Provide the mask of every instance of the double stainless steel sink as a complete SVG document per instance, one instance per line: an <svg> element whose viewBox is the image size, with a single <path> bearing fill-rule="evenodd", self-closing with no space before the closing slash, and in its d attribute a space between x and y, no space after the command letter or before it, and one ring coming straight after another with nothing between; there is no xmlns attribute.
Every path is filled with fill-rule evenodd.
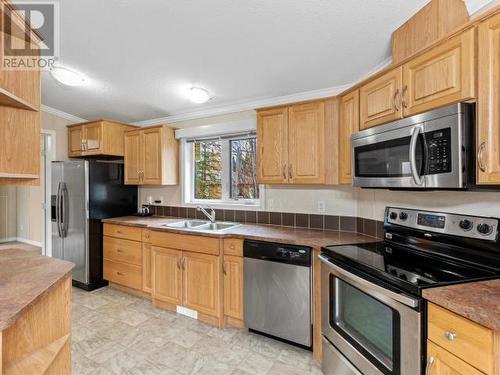
<svg viewBox="0 0 500 375"><path fill-rule="evenodd" d="M199 220L182 220L182 221L164 224L162 225L165 227L179 229L183 229L195 231L202 231L219 232L233 228L234 228L242 224L231 222L226 222L218 221L214 222Z"/></svg>

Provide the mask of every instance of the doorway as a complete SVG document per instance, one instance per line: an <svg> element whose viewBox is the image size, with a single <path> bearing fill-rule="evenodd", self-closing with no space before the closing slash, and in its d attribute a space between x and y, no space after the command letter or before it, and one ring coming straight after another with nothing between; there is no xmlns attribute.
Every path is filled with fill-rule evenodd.
<svg viewBox="0 0 500 375"><path fill-rule="evenodd" d="M54 130L41 130L40 147L41 152L40 165L40 186L42 190L42 233L41 237L42 247L42 254L48 256L52 256L51 235L51 214L50 210L51 204L50 200L51 192L51 164L55 157L55 140L56 134Z"/></svg>

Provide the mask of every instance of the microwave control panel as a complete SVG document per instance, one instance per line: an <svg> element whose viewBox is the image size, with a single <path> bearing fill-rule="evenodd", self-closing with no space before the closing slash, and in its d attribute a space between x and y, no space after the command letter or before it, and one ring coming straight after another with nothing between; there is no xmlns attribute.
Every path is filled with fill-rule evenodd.
<svg viewBox="0 0 500 375"><path fill-rule="evenodd" d="M451 172L452 165L451 154L451 128L447 128L431 132L425 133L428 157L428 169L427 174L434 174L447 173Z"/></svg>

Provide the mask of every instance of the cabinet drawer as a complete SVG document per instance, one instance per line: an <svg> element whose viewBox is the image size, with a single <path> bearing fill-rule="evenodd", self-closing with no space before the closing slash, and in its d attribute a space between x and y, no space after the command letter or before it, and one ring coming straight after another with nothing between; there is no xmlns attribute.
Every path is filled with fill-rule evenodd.
<svg viewBox="0 0 500 375"><path fill-rule="evenodd" d="M219 254L219 245L220 241L219 238L204 236L188 235L156 231L151 231L151 243L153 246L190 251L201 253L217 255Z"/></svg>
<svg viewBox="0 0 500 375"><path fill-rule="evenodd" d="M429 303L428 310L428 338L457 357L470 364L487 374L491 374L493 365L493 332L488 329L469 320L433 304Z"/></svg>
<svg viewBox="0 0 500 375"><path fill-rule="evenodd" d="M137 241L142 241L142 229L138 227L125 226L123 225L110 224L104 223L104 235L107 236L125 239Z"/></svg>
<svg viewBox="0 0 500 375"><path fill-rule="evenodd" d="M482 375L484 374L473 367L435 344L428 340L427 343L427 351L429 371L429 375L442 375L446 374L465 375Z"/></svg>
<svg viewBox="0 0 500 375"><path fill-rule="evenodd" d="M104 262L103 272L104 274L104 279L114 283L129 287L135 289L142 290L142 268L138 266L121 263L112 261L105 259Z"/></svg>
<svg viewBox="0 0 500 375"><path fill-rule="evenodd" d="M243 256L243 240L241 239L229 238L228 239L224 239L223 246L225 256L226 255Z"/></svg>
<svg viewBox="0 0 500 375"><path fill-rule="evenodd" d="M133 241L104 236L103 241L103 252L104 258L110 260L118 262L123 262L140 266L142 265L142 247L140 242Z"/></svg>

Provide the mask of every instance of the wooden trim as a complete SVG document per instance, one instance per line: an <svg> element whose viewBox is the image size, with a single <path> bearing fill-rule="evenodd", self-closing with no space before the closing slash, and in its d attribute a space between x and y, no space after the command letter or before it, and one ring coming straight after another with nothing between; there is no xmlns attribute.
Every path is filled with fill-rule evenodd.
<svg viewBox="0 0 500 375"><path fill-rule="evenodd" d="M202 236L194 234L181 234L157 231L151 231L151 243L153 246L164 247L199 253L219 255L219 247L220 245L219 238L214 237Z"/></svg>
<svg viewBox="0 0 500 375"><path fill-rule="evenodd" d="M246 329L246 326L243 320L236 319L232 317L228 316L224 316L224 327L231 327L243 329Z"/></svg>
<svg viewBox="0 0 500 375"><path fill-rule="evenodd" d="M216 327L220 329L222 329L222 319L212 316L204 314L205 313L198 312L198 320L205 323Z"/></svg>
<svg viewBox="0 0 500 375"><path fill-rule="evenodd" d="M153 306L169 311L176 313L177 309L177 305L167 302L163 301L153 298L152 300Z"/></svg>
<svg viewBox="0 0 500 375"><path fill-rule="evenodd" d="M0 105L12 107L27 110L38 112L40 108L30 103L26 100L19 97L14 94L9 92L3 88L0 88Z"/></svg>

